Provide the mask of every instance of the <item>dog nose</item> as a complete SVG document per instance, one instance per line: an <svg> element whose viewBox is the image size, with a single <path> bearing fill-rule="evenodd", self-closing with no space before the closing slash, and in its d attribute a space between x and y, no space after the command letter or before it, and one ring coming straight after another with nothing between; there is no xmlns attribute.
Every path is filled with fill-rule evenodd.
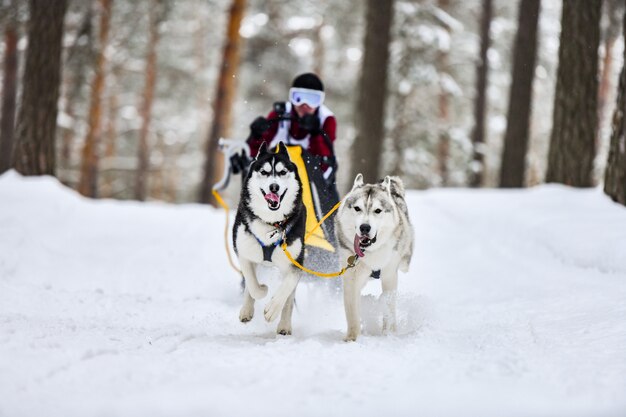
<svg viewBox="0 0 626 417"><path fill-rule="evenodd" d="M361 224L359 230L360 228L361 234L367 234L370 232L371 228L372 227L368 224Z"/></svg>
<svg viewBox="0 0 626 417"><path fill-rule="evenodd" d="M277 194L279 190L279 185L275 183L271 183L269 187L270 191L271 192Z"/></svg>

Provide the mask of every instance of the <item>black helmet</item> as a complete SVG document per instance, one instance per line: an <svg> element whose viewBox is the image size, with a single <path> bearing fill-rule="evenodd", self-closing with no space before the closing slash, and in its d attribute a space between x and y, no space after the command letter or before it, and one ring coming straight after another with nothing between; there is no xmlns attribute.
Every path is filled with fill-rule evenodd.
<svg viewBox="0 0 626 417"><path fill-rule="evenodd" d="M294 80L291 87L298 88L303 88L313 90L324 91L324 86L322 82L318 76L312 73L305 73L297 76Z"/></svg>

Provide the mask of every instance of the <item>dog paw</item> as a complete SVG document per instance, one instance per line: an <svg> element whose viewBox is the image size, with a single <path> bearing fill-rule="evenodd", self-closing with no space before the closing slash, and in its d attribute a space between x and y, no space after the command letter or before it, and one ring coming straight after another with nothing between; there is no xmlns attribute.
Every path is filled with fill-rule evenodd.
<svg viewBox="0 0 626 417"><path fill-rule="evenodd" d="M267 322L272 322L277 318L281 311L283 307L284 303L281 303L274 298L266 305L264 311L264 316Z"/></svg>
<svg viewBox="0 0 626 417"><path fill-rule="evenodd" d="M355 333L349 333L343 338L344 342L355 342L357 339L358 335Z"/></svg>
<svg viewBox="0 0 626 417"><path fill-rule="evenodd" d="M345 342L349 342L356 341L360 333L360 328L356 326L348 326L348 329L346 335L344 339Z"/></svg>
<svg viewBox="0 0 626 417"><path fill-rule="evenodd" d="M242 308L239 315L239 319L242 323L246 323L252 320L254 313L254 309L250 309L245 307L242 307Z"/></svg>
<svg viewBox="0 0 626 417"><path fill-rule="evenodd" d="M292 335L292 330L289 326L289 328L282 328L279 326L277 330L277 334L280 335L285 336Z"/></svg>

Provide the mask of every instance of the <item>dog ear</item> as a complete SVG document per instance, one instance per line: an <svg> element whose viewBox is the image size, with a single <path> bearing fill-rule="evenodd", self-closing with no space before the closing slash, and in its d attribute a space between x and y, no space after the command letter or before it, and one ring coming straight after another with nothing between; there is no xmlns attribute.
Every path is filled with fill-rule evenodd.
<svg viewBox="0 0 626 417"><path fill-rule="evenodd" d="M282 142L279 142L277 149L277 154L281 154L287 156L288 156L288 152L285 144L281 141Z"/></svg>
<svg viewBox="0 0 626 417"><path fill-rule="evenodd" d="M258 157L259 156L267 153L267 146L266 142L262 142L262 143L259 149L257 155L257 159Z"/></svg>
<svg viewBox="0 0 626 417"><path fill-rule="evenodd" d="M386 176L382 182L383 188L384 188L389 191L390 191L391 185L391 180L390 176Z"/></svg>
<svg viewBox="0 0 626 417"><path fill-rule="evenodd" d="M382 182L383 189L387 192L388 195L391 199L391 178L390 176L386 176Z"/></svg>
<svg viewBox="0 0 626 417"><path fill-rule="evenodd" d="M363 181L363 176L360 172L356 177L354 181L352 190L363 186L364 182Z"/></svg>
<svg viewBox="0 0 626 417"><path fill-rule="evenodd" d="M400 195L401 197L405 197L405 191L403 183L400 177L396 176L392 176L391 178L390 176L390 189L392 193Z"/></svg>

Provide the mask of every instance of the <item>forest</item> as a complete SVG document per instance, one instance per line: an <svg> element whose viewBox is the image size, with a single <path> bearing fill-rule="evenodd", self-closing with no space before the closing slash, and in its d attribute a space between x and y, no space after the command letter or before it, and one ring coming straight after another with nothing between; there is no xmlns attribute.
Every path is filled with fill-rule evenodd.
<svg viewBox="0 0 626 417"><path fill-rule="evenodd" d="M626 143L625 0L0 0L0 416L94 417L111 416L334 417L427 416L626 417Z"/></svg>
<svg viewBox="0 0 626 417"><path fill-rule="evenodd" d="M250 123L258 116L267 114L275 101L286 100L291 81L298 73L313 72L324 81L327 104L337 117L337 185L344 192L358 171L373 181L388 174L400 175L408 188L457 187L526 187L552 181L575 187L602 187L612 199L626 204L626 163L623 122L624 2L619 0L521 0L516 2L492 0L339 1L235 0L3 0L0 9L3 39L0 51L2 104L0 148L0 173L13 168L24 175L53 175L86 197L214 203L208 190L218 181L225 160L217 145L220 138L247 139ZM237 199L237 187L231 187L228 198Z"/></svg>

